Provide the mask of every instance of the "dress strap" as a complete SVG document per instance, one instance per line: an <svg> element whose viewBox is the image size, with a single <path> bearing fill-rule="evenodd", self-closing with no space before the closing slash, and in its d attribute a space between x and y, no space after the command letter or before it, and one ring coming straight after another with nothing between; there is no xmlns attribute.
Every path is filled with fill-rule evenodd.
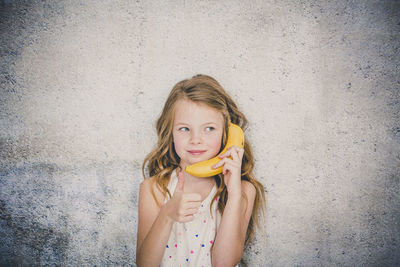
<svg viewBox="0 0 400 267"><path fill-rule="evenodd" d="M177 185L178 179L176 173L176 169L174 169L171 174L170 180L169 183L167 187L171 195L172 196L174 192ZM169 196L167 193L167 195L164 202L165 203L169 200Z"/></svg>
<svg viewBox="0 0 400 267"><path fill-rule="evenodd" d="M177 169L174 169L171 174L171 177L169 183L167 187L170 193L171 193L172 196L174 192L178 182L177 171ZM214 195L217 191L217 187L215 183L214 185L207 197L202 201L202 204L208 204L212 199ZM169 196L167 194L167 197L165 201L169 200Z"/></svg>

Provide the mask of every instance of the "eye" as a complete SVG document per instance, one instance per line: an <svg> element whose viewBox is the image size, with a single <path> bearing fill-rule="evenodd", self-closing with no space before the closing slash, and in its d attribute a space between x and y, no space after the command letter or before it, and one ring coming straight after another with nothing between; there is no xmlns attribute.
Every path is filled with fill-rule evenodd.
<svg viewBox="0 0 400 267"><path fill-rule="evenodd" d="M186 127L182 127L178 129L180 130L178 131L187 131L182 129L185 129L190 130Z"/></svg>
<svg viewBox="0 0 400 267"><path fill-rule="evenodd" d="M213 127L208 127L205 129L211 129L207 131L212 131L216 129Z"/></svg>

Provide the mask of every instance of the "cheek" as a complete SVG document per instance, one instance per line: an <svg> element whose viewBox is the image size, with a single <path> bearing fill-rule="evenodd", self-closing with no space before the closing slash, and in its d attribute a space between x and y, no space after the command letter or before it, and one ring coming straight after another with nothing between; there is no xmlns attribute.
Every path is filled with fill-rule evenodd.
<svg viewBox="0 0 400 267"><path fill-rule="evenodd" d="M216 138L213 138L212 143L212 147L214 147L217 152L220 150L221 146L221 140L222 136L218 136L220 135L214 137Z"/></svg>
<svg viewBox="0 0 400 267"><path fill-rule="evenodd" d="M175 141L174 144L175 151L179 154L180 150L181 150L181 146L180 143Z"/></svg>
<svg viewBox="0 0 400 267"><path fill-rule="evenodd" d="M174 136L174 146L175 150L179 155L179 153L182 149L184 141L182 137L180 136Z"/></svg>

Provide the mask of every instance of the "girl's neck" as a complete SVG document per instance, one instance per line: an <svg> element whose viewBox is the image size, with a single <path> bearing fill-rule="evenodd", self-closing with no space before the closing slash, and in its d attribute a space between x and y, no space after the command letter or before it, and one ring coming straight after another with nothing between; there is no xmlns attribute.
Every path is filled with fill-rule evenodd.
<svg viewBox="0 0 400 267"><path fill-rule="evenodd" d="M203 177L201 178L194 176L191 175L185 171L187 165L183 164L181 165L180 166L182 171L184 175L185 183L191 184L202 183L209 183L214 181L214 180L213 176L209 177ZM177 169L177 176L179 172L179 169Z"/></svg>
<svg viewBox="0 0 400 267"><path fill-rule="evenodd" d="M196 193L201 195L201 198L203 202L205 200L210 193L215 185L215 181L214 177L209 177L201 178L193 176L189 174L185 171L186 166L184 164L180 164L181 169L178 168L176 173L178 176L179 172L179 171L183 172L184 178L184 192L189 193Z"/></svg>

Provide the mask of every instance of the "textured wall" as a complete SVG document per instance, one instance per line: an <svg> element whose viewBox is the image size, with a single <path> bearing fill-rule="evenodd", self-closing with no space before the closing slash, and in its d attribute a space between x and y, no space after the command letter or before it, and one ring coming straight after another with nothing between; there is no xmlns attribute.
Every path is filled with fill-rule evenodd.
<svg viewBox="0 0 400 267"><path fill-rule="evenodd" d="M140 164L156 142L155 121L170 90L175 83L198 73L213 75L234 98L251 123L245 135L252 143L256 157L256 175L266 187L268 206L264 233L260 232L243 257L252 266L400 266L400 95L399 54L400 40L400 1L193 1L23 1L3 0L0 5L0 236L0 265L135 265L138 184L142 181Z"/></svg>

